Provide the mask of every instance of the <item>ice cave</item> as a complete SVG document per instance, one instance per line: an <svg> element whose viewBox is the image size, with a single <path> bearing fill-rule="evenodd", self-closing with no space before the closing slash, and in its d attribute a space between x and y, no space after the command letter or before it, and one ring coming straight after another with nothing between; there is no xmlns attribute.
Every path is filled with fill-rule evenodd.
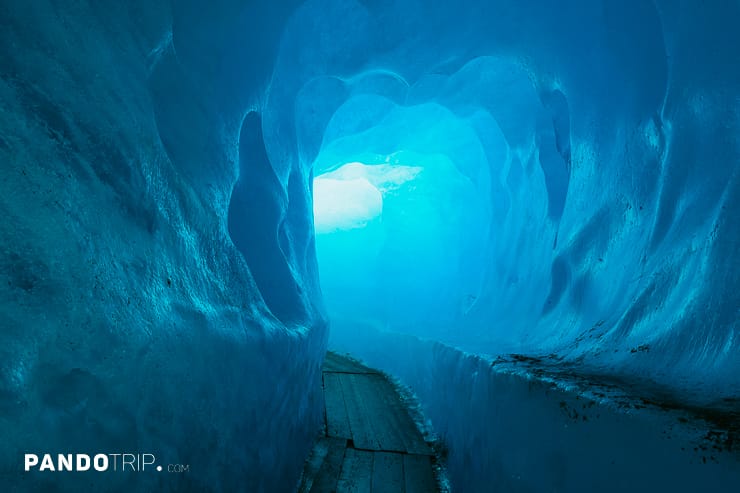
<svg viewBox="0 0 740 493"><path fill-rule="evenodd" d="M8 492L295 492L326 416L322 369L328 349L376 369L413 397L418 424L431 430L440 449L438 487L455 493L734 492L740 483L740 30L738 0L107 0L3 0L0 4L0 159L0 438L0 490ZM45 455L89 454L91 467L50 468ZM130 470L105 470L97 454L134 458Z"/></svg>

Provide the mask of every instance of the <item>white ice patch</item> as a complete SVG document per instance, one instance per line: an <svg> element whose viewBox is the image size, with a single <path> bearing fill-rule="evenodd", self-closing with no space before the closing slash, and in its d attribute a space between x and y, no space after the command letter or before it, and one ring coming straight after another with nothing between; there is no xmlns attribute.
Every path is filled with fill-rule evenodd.
<svg viewBox="0 0 740 493"><path fill-rule="evenodd" d="M353 161L344 165L334 171L317 176L314 181L314 213L315 229L317 234L328 233L341 230L350 230L364 227L371 221L382 214L384 193L396 189L406 182L415 178L422 168L401 165L381 164L369 165Z"/></svg>
<svg viewBox="0 0 740 493"><path fill-rule="evenodd" d="M329 178L319 176L314 181L314 213L315 229L317 234L328 233L340 230L348 230L364 227L368 222L382 214L382 204L383 200L380 191L364 178L344 180Z"/></svg>
<svg viewBox="0 0 740 493"><path fill-rule="evenodd" d="M383 193L397 189L403 184L416 178L422 169L421 167L409 166L397 164L372 164L370 165L358 162L352 162L344 165L336 170L320 176L344 180L358 178L365 178L379 190Z"/></svg>

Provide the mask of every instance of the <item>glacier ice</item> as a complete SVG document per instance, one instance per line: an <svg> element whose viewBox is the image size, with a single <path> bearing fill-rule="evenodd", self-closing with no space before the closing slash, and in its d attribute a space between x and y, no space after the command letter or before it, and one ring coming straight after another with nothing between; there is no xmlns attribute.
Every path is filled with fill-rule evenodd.
<svg viewBox="0 0 740 493"><path fill-rule="evenodd" d="M323 174L315 178L313 182L313 202L314 224L315 229L318 234L339 230L347 230L367 226L367 223L381 215L383 200L381 192L372 184L362 172L357 173L345 172L358 167L349 162L333 172ZM361 163L357 163L361 169L365 167Z"/></svg>
<svg viewBox="0 0 740 493"><path fill-rule="evenodd" d="M291 6L246 12L245 7L225 2L205 10L195 3L143 2L76 2L2 2L2 57L0 151L2 155L0 289L0 475L4 491L289 491L295 483L321 414L319 395L320 366L328 332L317 293L316 264L309 243L311 223L308 171L292 166L293 172L276 176L267 160L258 163L262 142L250 138L262 119L246 111L272 71L270 63ZM24 453L152 453L160 464L190 465L188 474L24 472ZM214 57L240 53L236 66L250 70L221 72L212 65ZM256 197L262 214L244 228L232 217L236 213L246 216ZM240 50L257 26L262 29L260 49ZM277 243L255 249L254 234L267 238L272 228ZM279 243L291 242L293 250L276 251ZM262 196L250 195L256 185Z"/></svg>
<svg viewBox="0 0 740 493"><path fill-rule="evenodd" d="M737 439L740 387L740 266L737 255L740 238L740 76L737 2L533 0L356 0L55 2L7 0L1 4L0 226L0 476L9 490L290 491L321 419L320 363L327 345L350 352L397 375L417 393L428 417L450 446L450 475L457 490L572 491L698 487L705 478L718 490L738 481ZM94 453L101 451L154 453L162 461L192 465L189 475L47 475L23 472L22 454ZM693 452L695 417L724 419L722 450ZM604 417L574 425L570 410L592 402ZM638 399L671 404L664 413Z"/></svg>

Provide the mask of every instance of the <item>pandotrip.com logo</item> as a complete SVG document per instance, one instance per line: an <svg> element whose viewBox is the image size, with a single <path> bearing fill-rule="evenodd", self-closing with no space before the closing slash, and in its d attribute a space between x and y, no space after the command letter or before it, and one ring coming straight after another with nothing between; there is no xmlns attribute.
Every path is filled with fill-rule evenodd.
<svg viewBox="0 0 740 493"><path fill-rule="evenodd" d="M41 454L25 453L24 458L24 471L29 472L35 471L42 472L153 472L188 473L191 467L187 464L157 464L156 455L149 453L108 453L86 454L82 453L52 454Z"/></svg>

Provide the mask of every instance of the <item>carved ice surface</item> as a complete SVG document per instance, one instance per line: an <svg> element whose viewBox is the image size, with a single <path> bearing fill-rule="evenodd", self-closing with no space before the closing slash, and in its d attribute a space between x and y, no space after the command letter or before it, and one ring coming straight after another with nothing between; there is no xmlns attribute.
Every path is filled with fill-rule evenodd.
<svg viewBox="0 0 740 493"><path fill-rule="evenodd" d="M569 410L578 394L568 383L552 393L527 392L495 368L498 356L517 353L520 363L545 358L577 376L662 391L680 406L737 411L740 388L740 62L740 5L732 1L441 0L95 1L7 0L0 5L0 160L0 437L0 480L9 489L148 491L290 491L321 419L320 366L332 324L331 343L395 373L415 390L433 423L449 443L452 485L480 491L590 491L636 487L633 481L606 481L621 470L641 475L663 442L642 414L615 413L586 433L564 431L558 391ZM154 453L162 463L191 464L190 475L55 475L23 471L23 455L100 452ZM643 488L660 486L660 471L680 467L673 489L711 475L719 488L739 478L738 462L723 455L700 471L676 450L665 456ZM549 442L530 456L538 437L501 435L501 423L512 419L512 430L555 430L549 439L566 443L571 455ZM609 441L645 451L623 464L596 463L617 449ZM579 475L577 461L587 461L594 473ZM609 454L591 453L602 444Z"/></svg>

